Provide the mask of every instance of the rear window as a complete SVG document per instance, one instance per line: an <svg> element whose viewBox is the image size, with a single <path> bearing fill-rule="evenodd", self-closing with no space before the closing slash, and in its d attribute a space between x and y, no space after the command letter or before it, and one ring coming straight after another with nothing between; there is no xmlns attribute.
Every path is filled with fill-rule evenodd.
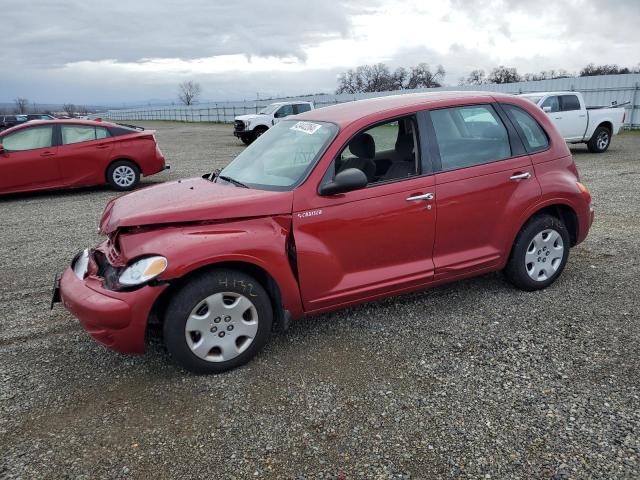
<svg viewBox="0 0 640 480"><path fill-rule="evenodd" d="M525 144L525 147L528 153L536 152L547 149L549 145L549 141L545 132L538 122L529 114L521 108L514 105L504 104L502 106L518 129L521 136Z"/></svg>

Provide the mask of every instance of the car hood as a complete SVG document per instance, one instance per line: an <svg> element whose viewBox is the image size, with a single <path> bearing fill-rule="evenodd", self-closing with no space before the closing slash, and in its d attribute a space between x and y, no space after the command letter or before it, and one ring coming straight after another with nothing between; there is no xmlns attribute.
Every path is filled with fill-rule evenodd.
<svg viewBox="0 0 640 480"><path fill-rule="evenodd" d="M112 200L107 204L100 222L100 233L109 234L120 228L227 220L285 214L290 214L292 210L293 193L268 191L215 183L201 177L168 182L139 190Z"/></svg>
<svg viewBox="0 0 640 480"><path fill-rule="evenodd" d="M245 115L236 116L234 120L249 121L260 119L267 119L271 118L267 115L261 114L247 114Z"/></svg>

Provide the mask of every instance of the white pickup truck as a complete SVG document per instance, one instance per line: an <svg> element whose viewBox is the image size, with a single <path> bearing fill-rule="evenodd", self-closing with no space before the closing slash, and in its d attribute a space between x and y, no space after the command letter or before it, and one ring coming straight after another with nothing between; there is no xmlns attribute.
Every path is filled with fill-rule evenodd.
<svg viewBox="0 0 640 480"><path fill-rule="evenodd" d="M586 143L590 152L599 153L606 151L610 144L612 136L618 134L623 125L625 118L625 108L603 107L586 107L583 96L580 92L569 91L565 92L543 92L520 95L534 103L547 113L567 143Z"/></svg>
<svg viewBox="0 0 640 480"><path fill-rule="evenodd" d="M288 116L302 113L314 109L314 105L310 102L293 101L287 102L279 102L268 105L256 114L252 114L236 116L234 120L234 136L240 138L244 143L248 145L282 119Z"/></svg>

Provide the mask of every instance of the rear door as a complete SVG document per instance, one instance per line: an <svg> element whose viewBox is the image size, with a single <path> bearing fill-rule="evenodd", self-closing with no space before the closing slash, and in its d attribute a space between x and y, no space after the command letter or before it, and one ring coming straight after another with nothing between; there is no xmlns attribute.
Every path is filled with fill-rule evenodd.
<svg viewBox="0 0 640 480"><path fill-rule="evenodd" d="M453 278L470 273L495 269L505 259L505 240L519 216L541 193L531 161L515 129L500 108L490 104L477 105L431 110L428 115L436 142L435 161L437 172L435 176L435 196L437 208L436 235L433 256L436 279Z"/></svg>
<svg viewBox="0 0 640 480"><path fill-rule="evenodd" d="M0 141L3 145L4 152L0 154L0 191L26 190L56 186L60 183L60 174L57 162L57 149L55 145L54 126L50 124L23 128L0 137Z"/></svg>
<svg viewBox="0 0 640 480"><path fill-rule="evenodd" d="M559 124L563 137L568 141L578 141L583 139L587 125L587 119L586 110L581 109L581 105L577 95L573 94L559 95L560 111L561 119Z"/></svg>
<svg viewBox="0 0 640 480"><path fill-rule="evenodd" d="M60 131L61 147L59 147L58 156L62 181L67 185L82 185L101 184L105 182L105 173L107 164L113 148L113 141L107 129L99 126L75 124L60 124Z"/></svg>
<svg viewBox="0 0 640 480"><path fill-rule="evenodd" d="M311 312L362 301L428 284L432 280L434 272L432 257L436 214L433 200L434 178L420 146L416 117L410 116L366 128L351 139L326 172L322 183L332 180L338 171L348 168L358 168L370 177L369 184L364 188L341 194L322 196L316 191L303 210L294 209L293 220L299 278L305 311ZM400 145L404 156L395 167L379 175L375 168L376 153L389 150L389 145ZM407 122L411 128L399 128L399 122Z"/></svg>

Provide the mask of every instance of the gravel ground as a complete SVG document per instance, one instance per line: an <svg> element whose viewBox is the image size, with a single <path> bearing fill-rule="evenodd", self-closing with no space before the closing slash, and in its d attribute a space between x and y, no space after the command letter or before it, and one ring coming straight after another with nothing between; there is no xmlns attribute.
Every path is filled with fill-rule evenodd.
<svg viewBox="0 0 640 480"><path fill-rule="evenodd" d="M531 294L513 290L498 273L298 322L285 334L274 337L268 347L247 366L219 376L193 376L173 367L160 349L136 358L113 353L94 342L61 306L49 310L51 276L62 269L79 249L97 243L96 224L105 203L115 193L101 188L0 198L0 478L367 478L640 478L639 282L640 278L640 133L627 133L615 138L607 154L591 155L581 145L573 150L584 181L592 190L597 217L588 240L573 250L563 276L548 290ZM155 123L159 142L173 169L146 180L145 184L201 174L226 163L243 148L228 126Z"/></svg>

